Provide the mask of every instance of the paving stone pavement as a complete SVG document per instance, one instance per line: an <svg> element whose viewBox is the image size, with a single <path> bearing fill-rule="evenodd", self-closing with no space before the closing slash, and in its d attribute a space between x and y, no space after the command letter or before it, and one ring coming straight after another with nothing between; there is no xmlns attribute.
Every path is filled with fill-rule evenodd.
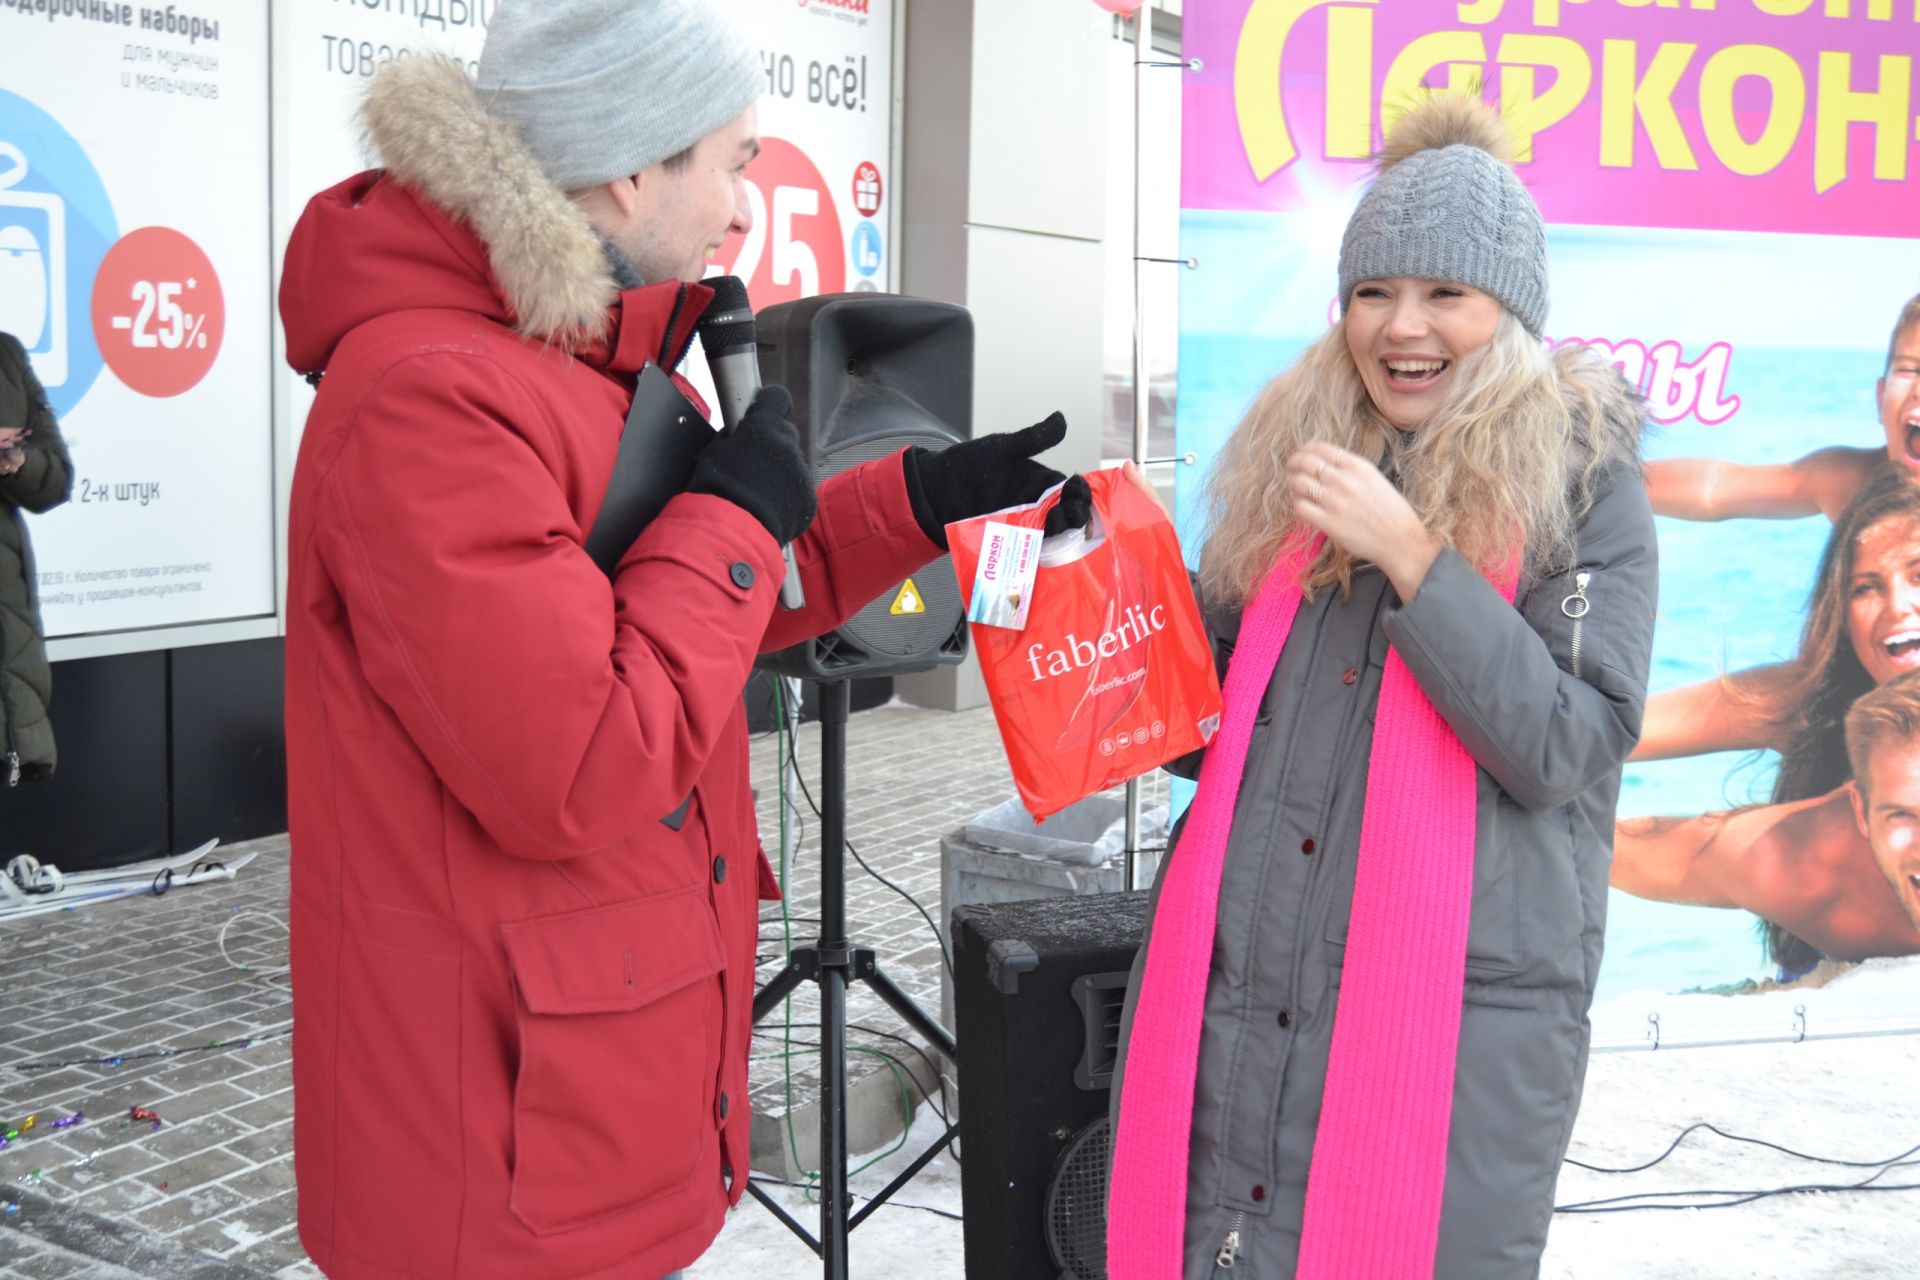
<svg viewBox="0 0 1920 1280"><path fill-rule="evenodd" d="M36 1120L0 1153L0 1221L0 1276L203 1280L318 1276L295 1235L291 1151L290 1008L285 975L286 840L276 837L222 849L261 855L233 883L195 886L0 925L0 1121L10 1130ZM939 837L1014 793L990 711L946 713L894 705L852 716L848 736L848 839L869 864L940 918ZM939 1016L941 951L926 919L849 859L849 932L924 1009ZM806 1118L816 1100L817 1003L807 983L793 999L790 1030L777 1016L756 1038L751 1091L757 1116ZM864 1096L896 1099L936 1080L905 1026L862 986L849 999L851 1071ZM788 902L763 908L759 957L762 982L785 962L785 940L811 942L818 919L818 819L796 796L802 816L789 818ZM753 744L753 774L768 855L779 860L776 740L769 733ZM819 730L804 725L797 734L800 771L818 799ZM158 1113L160 1126L127 1118L135 1105ZM77 1111L85 1122L55 1131L51 1121ZM58 862L58 850L36 850L43 861ZM919 1068L909 1080L895 1062Z"/></svg>

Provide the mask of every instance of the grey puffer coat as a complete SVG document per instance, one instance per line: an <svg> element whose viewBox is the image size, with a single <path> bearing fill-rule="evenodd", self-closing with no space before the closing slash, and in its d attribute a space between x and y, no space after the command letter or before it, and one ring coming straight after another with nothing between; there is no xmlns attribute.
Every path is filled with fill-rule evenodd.
<svg viewBox="0 0 1920 1280"><path fill-rule="evenodd" d="M58 763L50 714L51 676L37 604L32 550L22 512L43 513L68 500L73 470L53 412L20 344L13 336L0 332L0 427L25 427L31 431L24 444L25 462L20 470L0 477L0 791L21 777L32 778L51 774Z"/></svg>
<svg viewBox="0 0 1920 1280"><path fill-rule="evenodd" d="M1253 733L1225 862L1200 1049L1189 1169L1185 1279L1279 1280L1294 1276L1307 1178L1321 1106L1351 906L1376 706L1390 644L1478 763L1478 815L1472 912L1436 1280L1513 1280L1538 1274L1556 1179L1578 1104L1590 1040L1587 1016L1600 963L1615 807L1623 762L1640 734L1657 590L1655 535L1637 454L1642 410L1626 385L1591 361L1578 374L1603 400L1609 453L1578 531L1577 564L1531 578L1512 607L1458 553L1443 552L1413 599L1403 605L1379 570L1359 573L1349 599L1327 590L1300 607ZM1237 632L1238 614L1208 611L1223 669ZM1141 949L1123 1016L1123 1065L1145 951ZM1590 607L1578 621L1562 603L1581 593ZM1230 1273L1219 1262L1231 1232L1237 1244Z"/></svg>

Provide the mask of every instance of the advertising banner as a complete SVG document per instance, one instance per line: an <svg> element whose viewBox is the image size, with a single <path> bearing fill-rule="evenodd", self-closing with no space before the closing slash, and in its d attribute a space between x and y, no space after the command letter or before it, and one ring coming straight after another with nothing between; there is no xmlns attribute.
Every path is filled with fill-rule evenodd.
<svg viewBox="0 0 1920 1280"><path fill-rule="evenodd" d="M32 520L44 622L50 639L274 616L277 438L286 463L312 395L275 357L274 266L307 199L370 164L354 117L369 78L387 60L439 51L474 67L499 0L213 0L188 5L0 0L0 39L8 67L0 93L0 326L20 337L64 427L77 469L72 503ZM759 44L767 83L759 120L765 150L747 174L754 229L727 244L711 269L747 277L756 307L816 293L892 289L893 8L889 0L727 0L736 19Z"/></svg>
<svg viewBox="0 0 1920 1280"><path fill-rule="evenodd" d="M763 151L746 173L753 228L724 245L709 274L737 274L746 280L756 309L814 294L850 291L891 291L896 274L890 241L894 18L891 0L723 0L730 15L759 45L766 87L758 108ZM374 163L364 149L354 120L368 80L385 61L427 52L447 54L475 68L499 0L284 0L284 85L278 155L282 208L277 224L281 245L310 196ZM311 391L289 379L288 396L296 434L311 402ZM685 370L706 392L706 368L696 352Z"/></svg>
<svg viewBox="0 0 1920 1280"><path fill-rule="evenodd" d="M754 229L726 246L713 271L742 275L757 307L829 291L888 290L894 275L885 208L892 180L893 0L724 0L729 14L759 44L766 80L758 115L764 151L747 173ZM290 216L281 218L284 235L308 197L372 163L361 145L354 118L368 79L385 61L426 52L448 53L475 68L498 0L291 0L283 6L287 120L281 155Z"/></svg>
<svg viewBox="0 0 1920 1280"><path fill-rule="evenodd" d="M747 171L754 229L724 246L714 270L743 277L757 309L819 293L891 291L896 274L888 230L895 175L891 168L894 0L729 0L729 11L759 43L768 81L759 109L764 152Z"/></svg>
<svg viewBox="0 0 1920 1280"><path fill-rule="evenodd" d="M299 214L313 195L373 165L358 128L357 114L369 81L378 67L396 58L438 53L455 57L472 70L477 64L486 29L498 0L324 0L278 0L274 7L277 29L275 174L278 196L275 220L277 263Z"/></svg>
<svg viewBox="0 0 1920 1280"><path fill-rule="evenodd" d="M1195 482L1259 389L1338 319L1336 272L1341 238L1385 126L1427 89L1480 92L1503 108L1519 144L1519 173L1547 219L1552 274L1548 342L1586 341L1602 350L1646 395L1652 428L1646 446L1661 558L1660 603L1645 736L1622 793L1597 1022L1605 1033L1644 1020L1650 994L1750 992L1829 962L1920 954L1920 855L1903 796L1920 785L1920 709L1905 720L1897 678L1920 663L1920 508L1898 482L1920 463L1920 312L1901 318L1920 287L1920 225L1913 212L1920 17L1890 0L1466 0L1187 0L1183 160L1181 253L1200 265L1183 276L1178 438L1204 465L1184 471L1183 513L1198 508ZM1848 709L1870 690L1884 703L1854 767L1846 743Z"/></svg>
<svg viewBox="0 0 1920 1280"><path fill-rule="evenodd" d="M198 0L190 5L58 4L3 0L0 17L6 72L0 91L0 326L22 341L66 434L76 473L71 502L32 522L45 627L50 637L273 615L274 597L268 230L261 205L268 172L268 40L265 8L252 0Z"/></svg>

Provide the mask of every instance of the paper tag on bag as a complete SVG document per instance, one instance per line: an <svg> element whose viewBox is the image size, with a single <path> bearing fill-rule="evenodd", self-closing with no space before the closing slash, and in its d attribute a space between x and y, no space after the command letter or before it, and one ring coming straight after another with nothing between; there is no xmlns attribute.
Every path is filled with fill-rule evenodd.
<svg viewBox="0 0 1920 1280"><path fill-rule="evenodd" d="M1018 630L1027 626L1033 588L1038 572L1043 530L993 521L986 523L967 619L972 623Z"/></svg>

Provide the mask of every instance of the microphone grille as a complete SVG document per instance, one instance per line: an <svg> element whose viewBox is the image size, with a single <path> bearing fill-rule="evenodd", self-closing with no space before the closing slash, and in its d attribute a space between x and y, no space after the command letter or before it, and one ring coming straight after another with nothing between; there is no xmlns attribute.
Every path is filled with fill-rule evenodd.
<svg viewBox="0 0 1920 1280"><path fill-rule="evenodd" d="M756 342L755 324L745 284L737 276L721 276L704 281L713 291L713 297L697 326L702 345L710 356L741 348L754 347Z"/></svg>

